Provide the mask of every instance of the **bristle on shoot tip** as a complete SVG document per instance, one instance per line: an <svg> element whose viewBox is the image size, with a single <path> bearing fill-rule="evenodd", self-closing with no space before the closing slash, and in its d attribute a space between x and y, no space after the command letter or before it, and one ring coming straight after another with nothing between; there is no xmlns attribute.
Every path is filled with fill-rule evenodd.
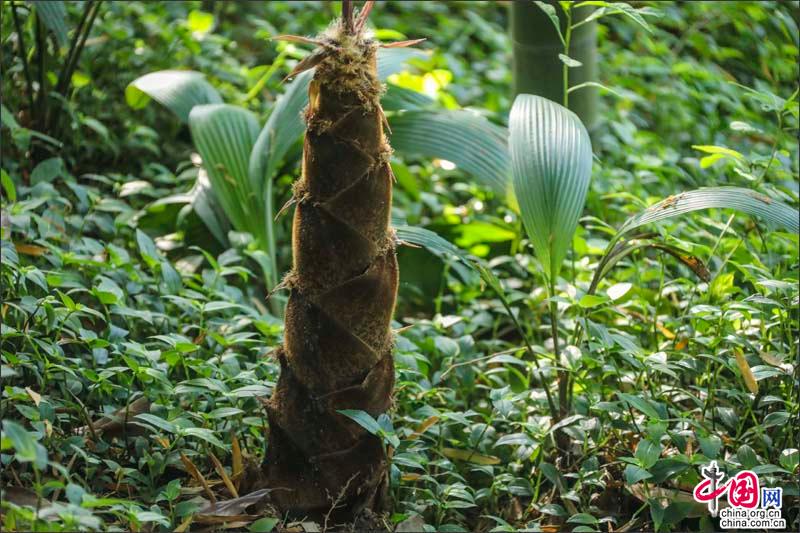
<svg viewBox="0 0 800 533"><path fill-rule="evenodd" d="M420 43L426 40L425 38L416 39L403 41L399 41L388 43L384 43L379 46L385 48L395 48L410 47Z"/></svg>

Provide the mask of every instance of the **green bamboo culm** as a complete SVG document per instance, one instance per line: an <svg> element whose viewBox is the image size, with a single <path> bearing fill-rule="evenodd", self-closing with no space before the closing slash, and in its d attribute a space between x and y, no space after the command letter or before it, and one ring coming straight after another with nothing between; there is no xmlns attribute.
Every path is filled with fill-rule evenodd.
<svg viewBox="0 0 800 533"><path fill-rule="evenodd" d="M524 93L538 95L559 103L564 103L564 82L562 74L564 64L558 56L564 53L564 45L551 19L536 2L529 0L513 0L511 8L511 33L513 45L513 91L515 96ZM580 62L582 66L570 68L568 85L572 87L587 82L597 80L597 28L594 20L574 28L569 34L569 57ZM570 93L568 107L578 115L590 132L596 124L598 113L597 88L585 87ZM567 17L557 1L549 0L541 3L552 6L560 21L562 36L568 36ZM575 25L586 19L594 9L590 6L571 9L571 24Z"/></svg>

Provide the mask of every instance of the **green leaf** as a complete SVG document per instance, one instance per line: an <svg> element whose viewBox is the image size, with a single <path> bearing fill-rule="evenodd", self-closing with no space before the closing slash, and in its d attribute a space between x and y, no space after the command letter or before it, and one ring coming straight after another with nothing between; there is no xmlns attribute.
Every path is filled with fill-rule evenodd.
<svg viewBox="0 0 800 533"><path fill-rule="evenodd" d="M624 473L627 485L630 486L635 484L642 480L647 479L652 477L652 475L644 469L638 466L630 464L626 466Z"/></svg>
<svg viewBox="0 0 800 533"><path fill-rule="evenodd" d="M193 436L220 448L225 448L225 444L216 436L212 430L204 428L187 428L180 431L185 436Z"/></svg>
<svg viewBox="0 0 800 533"><path fill-rule="evenodd" d="M204 34L209 32L212 28L214 24L214 15L210 13L198 10L193 10L189 13L186 24L188 28L195 34Z"/></svg>
<svg viewBox="0 0 800 533"><path fill-rule="evenodd" d="M160 263L160 269L162 278L165 283L167 290L169 294L177 294L182 287L182 280L180 274L175 269L169 261L165 260Z"/></svg>
<svg viewBox="0 0 800 533"><path fill-rule="evenodd" d="M617 2L595 1L584 1L574 5L573 8L577 8L585 6L596 6L601 7L593 13L582 22L586 22L597 19L603 16L615 14L621 14L629 18L648 32L653 34L653 31L642 15L655 15L658 13L646 8L637 9L630 5L624 2Z"/></svg>
<svg viewBox="0 0 800 533"><path fill-rule="evenodd" d="M259 193L260 185L252 182L248 173L248 161L258 134L258 123L253 113L241 107L225 104L195 105L189 116L190 130L196 147L201 156L213 190L224 211L236 230L250 233L264 245L266 228L264 197Z"/></svg>
<svg viewBox="0 0 800 533"><path fill-rule="evenodd" d="M482 275L482 272L477 263L463 250L454 245L434 232L427 229L413 226L401 225L396 225L394 227L397 239L402 242L423 247L435 255L443 259L457 259L472 270Z"/></svg>
<svg viewBox="0 0 800 533"><path fill-rule="evenodd" d="M643 413L652 419L659 420L661 417L652 405L645 399L631 394L623 393L617 393L618 397Z"/></svg>
<svg viewBox="0 0 800 533"><path fill-rule="evenodd" d="M268 517L264 517L257 520L250 525L247 529L252 533L267 533L271 532L280 521L279 518Z"/></svg>
<svg viewBox="0 0 800 533"><path fill-rule="evenodd" d="M415 110L431 108L436 106L436 101L427 95L412 89L393 84L394 83L387 83L387 91L380 102L385 111Z"/></svg>
<svg viewBox="0 0 800 533"><path fill-rule="evenodd" d="M570 87L567 92L570 94L575 91L585 88L594 87L606 92L610 93L616 96L616 97L623 98L623 95L617 91L602 84L598 82L588 81Z"/></svg>
<svg viewBox="0 0 800 533"><path fill-rule="evenodd" d="M568 56L564 54L558 54L559 59L569 68L582 67L583 63Z"/></svg>
<svg viewBox="0 0 800 533"><path fill-rule="evenodd" d="M652 518L655 531L659 531L663 522L665 513L665 508L662 507L660 502L655 498L650 498L648 502L650 509L651 518Z"/></svg>
<svg viewBox="0 0 800 533"><path fill-rule="evenodd" d="M238 408L234 407L223 407L212 410L207 416L210 418L230 418L244 413L244 411Z"/></svg>
<svg viewBox="0 0 800 533"><path fill-rule="evenodd" d="M4 420L2 423L4 438L9 438L16 453L17 458L24 462L34 461L36 457L36 447L37 441L32 434L25 430L25 428L19 424L10 420Z"/></svg>
<svg viewBox="0 0 800 533"><path fill-rule="evenodd" d="M609 298L615 301L623 297L632 288L632 284L626 282L624 283L617 283L608 288L606 292Z"/></svg>
<svg viewBox="0 0 800 533"><path fill-rule="evenodd" d="M137 109L145 107L151 98L157 101L175 114L184 123L188 122L189 114L195 105L221 103L222 99L217 91L206 80L203 74L193 71L165 70L147 74L136 79L127 86L125 92L126 101L132 108Z"/></svg>
<svg viewBox="0 0 800 533"><path fill-rule="evenodd" d="M539 96L520 94L515 100L509 119L510 126L509 145L511 154L513 186L525 227L546 275L552 279L557 277L563 260L571 244L578 220L584 206L592 167L592 149L588 133L578 117L572 112L560 105Z"/></svg>
<svg viewBox="0 0 800 533"><path fill-rule="evenodd" d="M504 128L494 124L479 114L466 110L415 110L395 114L389 117L391 129L391 145L400 154L437 158L449 161L495 192L499 197L507 201L514 207L516 203L509 183L510 165L507 141L508 131Z"/></svg>
<svg viewBox="0 0 800 533"><path fill-rule="evenodd" d="M0 181L3 190L9 202L15 202L17 198L15 185L14 185L13 181L4 169L0 169Z"/></svg>
<svg viewBox="0 0 800 533"><path fill-rule="evenodd" d="M161 261L160 255L153 240L145 233L137 228L136 233L136 237L139 250L144 260L151 268Z"/></svg>
<svg viewBox="0 0 800 533"><path fill-rule="evenodd" d="M72 74L71 79L72 86L78 89L87 85L91 82L91 78L87 75L79 71L77 71Z"/></svg>
<svg viewBox="0 0 800 533"><path fill-rule="evenodd" d="M166 527L170 527L170 520L166 517L157 512L149 511L142 511L134 510L133 512L135 519L139 522L158 522Z"/></svg>
<svg viewBox="0 0 800 533"><path fill-rule="evenodd" d="M71 312L77 311L78 309L77 305L69 295L57 290L56 292L58 293L61 300L65 307Z"/></svg>
<svg viewBox="0 0 800 533"><path fill-rule="evenodd" d="M337 410L337 412L351 419L371 434L377 435L381 432L381 428L377 421L366 412L359 410Z"/></svg>
<svg viewBox="0 0 800 533"><path fill-rule="evenodd" d="M722 448L722 442L720 438L715 435L711 435L707 437L699 437L698 440L701 450L705 456L711 459L716 459L719 455L720 451Z"/></svg>
<svg viewBox="0 0 800 533"><path fill-rule="evenodd" d="M738 160L743 161L745 160L745 157L740 153L734 150L724 147L709 145L693 145L692 148L699 151L710 154L725 156L731 157Z"/></svg>
<svg viewBox="0 0 800 533"><path fill-rule="evenodd" d="M702 281L707 281L711 278L707 268L700 259L681 249L656 239L652 239L647 236L635 237L629 241L619 242L621 235L618 234L611 242L595 271L588 293L593 294L601 280L609 273L611 269L623 259L638 250L652 249L667 253L680 261L692 270ZM609 296L613 298L611 292L612 286L609 290Z"/></svg>
<svg viewBox="0 0 800 533"><path fill-rule="evenodd" d="M468 450L445 447L440 450L444 456L450 459L455 459L481 465L498 465L501 461L498 457L487 455L479 454L472 450Z"/></svg>
<svg viewBox="0 0 800 533"><path fill-rule="evenodd" d="M587 513L579 513L574 515L567 519L566 523L589 524L598 524L599 522L597 518Z"/></svg>
<svg viewBox="0 0 800 533"><path fill-rule="evenodd" d="M515 433L506 435L497 440L497 441L494 445L495 447L504 445L523 446L531 446L536 443L527 435L523 433Z"/></svg>
<svg viewBox="0 0 800 533"><path fill-rule="evenodd" d="M30 178L31 184L35 184L44 182L49 183L53 182L56 178L64 176L66 173L63 160L59 157L54 157L42 161L32 170Z"/></svg>
<svg viewBox="0 0 800 533"><path fill-rule="evenodd" d="M306 127L301 116L301 112L308 102L307 95L308 85L313 75L313 71L307 71L297 76L287 87L285 91L276 101L270 117L258 135L251 152L248 156L248 170L251 181L255 183L261 183L265 188L268 180L274 179L274 175L289 149L302 135Z"/></svg>
<svg viewBox="0 0 800 533"><path fill-rule="evenodd" d="M169 433L176 433L176 427L171 423L156 415L148 413L142 413L135 416L134 418L147 423L155 427L163 430Z"/></svg>
<svg viewBox="0 0 800 533"><path fill-rule="evenodd" d="M81 505L86 492L81 486L71 483L68 483L65 490L65 494L68 500L72 504L77 505Z"/></svg>
<svg viewBox="0 0 800 533"><path fill-rule="evenodd" d="M67 23L67 13L65 5L62 0L37 0L35 2L28 0L27 4L35 6L37 15L41 21L49 30L53 32L59 47L64 47L67 43L67 36L68 32Z"/></svg>
<svg viewBox="0 0 800 533"><path fill-rule="evenodd" d="M800 451L796 448L792 448L788 449L784 449L781 453L779 460L780 464L787 470L791 473L795 473L794 472L800 464Z"/></svg>
<svg viewBox="0 0 800 533"><path fill-rule="evenodd" d="M562 44L565 45L565 40L562 34L561 29L560 21L558 15L554 6L548 3L543 1L535 0L535 4L549 17L557 33Z"/></svg>
<svg viewBox="0 0 800 533"><path fill-rule="evenodd" d="M635 452L635 456L638 461L640 466L645 469L649 469L654 465L655 465L659 458L661 453L661 445L649 439L641 439L638 444Z"/></svg>
<svg viewBox="0 0 800 533"><path fill-rule="evenodd" d="M402 70L410 60L427 58L429 54L421 50L413 48L383 48L378 50L377 61L377 68L379 78L384 81L391 75Z"/></svg>
<svg viewBox="0 0 800 533"><path fill-rule="evenodd" d="M743 468L749 470L758 465L759 461L757 457L753 448L746 444L743 444L737 451L737 458L741 464Z"/></svg>
<svg viewBox="0 0 800 533"><path fill-rule="evenodd" d="M109 278L102 276L99 279L99 284L92 289L92 291L99 300L104 304L108 305L117 303L124 298L124 294L122 290L118 285L118 284Z"/></svg>
<svg viewBox="0 0 800 533"><path fill-rule="evenodd" d="M555 466L550 463L546 462L542 462L540 465L540 469L545 476L553 485L557 487L559 493L565 492L566 486L564 478Z"/></svg>
<svg viewBox="0 0 800 533"><path fill-rule="evenodd" d="M667 198L629 218L620 228L612 244L624 234L644 225L702 209L717 208L730 208L758 217L772 227L785 229L792 233L800 232L800 213L795 209L779 201L753 190L735 187L711 187L681 193Z"/></svg>
<svg viewBox="0 0 800 533"><path fill-rule="evenodd" d="M578 303L581 308L592 308L603 304L608 302L608 298L602 296L587 294L582 297Z"/></svg>

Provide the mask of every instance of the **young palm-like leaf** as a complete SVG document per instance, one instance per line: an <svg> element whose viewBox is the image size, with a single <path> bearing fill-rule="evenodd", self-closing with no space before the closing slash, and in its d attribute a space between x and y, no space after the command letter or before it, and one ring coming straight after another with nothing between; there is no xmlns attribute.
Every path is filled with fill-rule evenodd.
<svg viewBox="0 0 800 533"><path fill-rule="evenodd" d="M602 278L622 259L638 249L654 248L668 253L690 267L702 279L707 280L707 269L696 257L665 243L651 239L653 234L649 234L645 239L633 238L628 242L630 232L647 224L699 210L714 208L730 208L759 218L772 228L783 229L796 234L800 229L800 212L792 207L753 190L735 187L711 187L681 193L667 198L628 218L610 242L599 263L588 292L593 294Z"/></svg>
<svg viewBox="0 0 800 533"><path fill-rule="evenodd" d="M210 104L193 107L189 117L189 125L194 142L202 158L214 192L236 230L249 232L264 245L265 221L253 215L264 212L264 197L257 195L249 185L247 162L258 134L258 123L256 117L250 112L240 107L223 104Z"/></svg>
<svg viewBox="0 0 800 533"><path fill-rule="evenodd" d="M797 210L779 201L753 190L735 187L711 187L684 192L667 198L629 218L618 231L617 238L643 225L699 210L713 208L731 208L759 218L772 227L785 229L793 233L800 231L800 215Z"/></svg>
<svg viewBox="0 0 800 533"><path fill-rule="evenodd" d="M473 271L478 272L476 265L475 258L470 257L466 252L434 232L422 227L399 224L395 221L393 221L396 237L400 242L416 246L421 246L438 257L445 259L449 259L456 258Z"/></svg>
<svg viewBox="0 0 800 533"><path fill-rule="evenodd" d="M67 24L67 13L65 3L61 0L41 0L34 2L29 0L27 4L35 6L38 17L47 28L53 33L60 48L67 44L67 35L68 31Z"/></svg>
<svg viewBox="0 0 800 533"><path fill-rule="evenodd" d="M509 141L513 186L525 227L546 275L553 281L558 275L561 264L571 243L578 220L584 206L592 168L592 150L588 133L578 117L572 112L558 104L539 96L520 94L515 101L510 114Z"/></svg>
<svg viewBox="0 0 800 533"><path fill-rule="evenodd" d="M258 137L249 160L250 175L251 179L264 185L267 180L272 178L290 148L303 134L305 126L301 118L301 112L308 101L307 95L308 85L313 73L312 71L306 71L297 76L286 88L285 92L276 100L274 108Z"/></svg>
<svg viewBox="0 0 800 533"><path fill-rule="evenodd" d="M145 107L152 98L171 111L184 123L188 122L189 115L193 107L197 105L223 103L219 93L206 80L204 75L195 71L166 70L149 73L136 79L127 86L125 92L126 101L132 108L137 109Z"/></svg>
<svg viewBox="0 0 800 533"><path fill-rule="evenodd" d="M513 196L508 179L510 166L507 144L507 129L492 123L484 117L466 110L416 110L403 112L390 117L389 122L392 129L391 137L392 145L398 153L418 155L443 159L450 161L490 188L501 198L513 204Z"/></svg>

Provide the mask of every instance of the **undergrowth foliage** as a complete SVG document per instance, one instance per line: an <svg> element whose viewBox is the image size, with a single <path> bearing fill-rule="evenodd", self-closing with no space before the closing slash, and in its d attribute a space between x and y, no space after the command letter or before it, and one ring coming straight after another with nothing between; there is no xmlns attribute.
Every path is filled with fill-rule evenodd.
<svg viewBox="0 0 800 533"><path fill-rule="evenodd" d="M754 470L764 486L783 486L783 514L791 531L799 526L800 403L798 245L797 22L788 3L646 3L600 19L601 86L602 121L591 133L594 162L585 207L549 291L509 183L501 178L511 165L504 148L510 111L507 12L502 3L384 3L370 15L381 42L428 36L424 49L386 73L386 115L396 132L392 218L399 240L425 246L398 246L399 293L393 322L395 391L387 414L353 408L343 414L376 439L388 460L389 512L374 517L383 527L417 531L610 530L712 530L717 525L690 496L702 466L715 459L725 471ZM311 34L334 17L327 2L283 3L66 3L62 28L55 13L16 0L2 5L2 240L0 272L1 529L168 531L228 527L258 531L335 526L333 513L302 527L267 503L272 489L251 486L275 442L264 401L274 394L281 370L276 357L288 334L267 294L291 261L290 217L274 217L274 239L249 233L249 221L228 216L211 188L204 151L186 126L194 105L182 108L180 120L145 102L131 87L149 72L180 68L204 73L201 104L236 103L254 135L278 131L277 98L292 86L280 82L309 54L295 43L266 41L280 34ZM280 139L280 156L263 167L277 207L291 200L302 148L298 113L290 137ZM558 374L568 376L567 413L556 422L543 385L555 395ZM88 34L67 81L55 59L70 56L71 39ZM465 122L484 133L485 159L463 132ZM408 125L442 133L426 143ZM31 111L41 97L49 100L50 117ZM441 159L449 138L459 159Z"/></svg>

